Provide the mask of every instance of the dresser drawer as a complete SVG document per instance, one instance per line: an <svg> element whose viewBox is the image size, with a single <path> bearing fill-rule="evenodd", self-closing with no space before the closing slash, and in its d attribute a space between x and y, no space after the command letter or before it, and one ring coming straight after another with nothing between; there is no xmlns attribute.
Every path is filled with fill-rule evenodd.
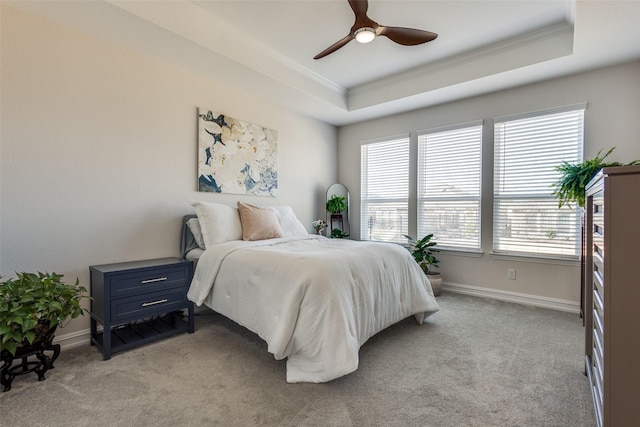
<svg viewBox="0 0 640 427"><path fill-rule="evenodd" d="M152 270L148 269L135 272L131 271L121 274L116 274L111 277L111 298L118 298L130 295L143 294L179 287L183 287L190 282L190 277L191 269L187 264L165 267L157 267Z"/></svg>
<svg viewBox="0 0 640 427"><path fill-rule="evenodd" d="M594 192L592 196L593 198L593 213L595 214L602 213L604 210L604 192L602 188L601 187L598 191Z"/></svg>
<svg viewBox="0 0 640 427"><path fill-rule="evenodd" d="M601 300L604 296L604 265L596 262L595 258L594 256L593 271L593 286L594 292L596 291L600 293Z"/></svg>
<svg viewBox="0 0 640 427"><path fill-rule="evenodd" d="M594 283L595 285L593 291L593 300L594 310L597 309L600 318L604 318L603 314L604 310L603 290L602 286L597 284L594 275Z"/></svg>
<svg viewBox="0 0 640 427"><path fill-rule="evenodd" d="M604 322L603 313L599 312L597 308L594 307L593 314L593 324L594 324L593 328L596 334L597 333L600 337L604 337Z"/></svg>
<svg viewBox="0 0 640 427"><path fill-rule="evenodd" d="M186 293L189 287L183 287L172 289L112 300L111 305L111 318L113 322L126 321L129 319L140 319L162 313L183 308L187 305Z"/></svg>
<svg viewBox="0 0 640 427"><path fill-rule="evenodd" d="M595 329L591 332L593 332L593 352L597 353L598 356L600 360L604 360L604 353L602 341L602 335L600 335Z"/></svg>
<svg viewBox="0 0 640 427"><path fill-rule="evenodd" d="M604 371L602 361L596 352L593 359L593 373L592 373L594 380L594 385L597 392L596 400L602 401L604 396L603 381L603 375Z"/></svg>

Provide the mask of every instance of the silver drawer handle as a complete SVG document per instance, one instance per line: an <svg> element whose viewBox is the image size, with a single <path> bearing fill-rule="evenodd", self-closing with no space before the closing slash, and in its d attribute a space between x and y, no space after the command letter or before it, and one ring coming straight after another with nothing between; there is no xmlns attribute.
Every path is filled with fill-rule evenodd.
<svg viewBox="0 0 640 427"><path fill-rule="evenodd" d="M167 280L167 277L161 277L157 278L144 280L141 281L141 284L144 284L158 282Z"/></svg>
<svg viewBox="0 0 640 427"><path fill-rule="evenodd" d="M151 302L144 303L143 302L142 307L146 307L150 306L164 303L168 301L168 299L161 299L163 300L159 300Z"/></svg>

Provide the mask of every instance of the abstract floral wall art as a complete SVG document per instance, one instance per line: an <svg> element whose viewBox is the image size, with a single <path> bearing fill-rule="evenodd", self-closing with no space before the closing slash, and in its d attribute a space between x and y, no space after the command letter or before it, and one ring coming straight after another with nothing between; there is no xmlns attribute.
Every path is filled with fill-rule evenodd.
<svg viewBox="0 0 640 427"><path fill-rule="evenodd" d="M204 192L244 194L275 197L277 192L277 131L227 116L211 110L198 108L198 190Z"/></svg>

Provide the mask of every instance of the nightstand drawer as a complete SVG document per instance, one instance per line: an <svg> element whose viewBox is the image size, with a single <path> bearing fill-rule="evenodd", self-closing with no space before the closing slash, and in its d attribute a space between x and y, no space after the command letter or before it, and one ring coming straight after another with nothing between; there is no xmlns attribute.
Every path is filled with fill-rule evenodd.
<svg viewBox="0 0 640 427"><path fill-rule="evenodd" d="M160 313L165 313L172 310L177 310L185 307L188 302L186 298L187 287L182 286L178 288L150 293L131 297L111 300L111 318L113 322L124 321L128 319L139 319L151 316Z"/></svg>
<svg viewBox="0 0 640 427"><path fill-rule="evenodd" d="M111 279L111 298L118 298L129 295L142 294L184 286L190 279L191 267L184 265L177 265L177 266L157 268L144 270L137 272L127 272L122 274L114 275Z"/></svg>

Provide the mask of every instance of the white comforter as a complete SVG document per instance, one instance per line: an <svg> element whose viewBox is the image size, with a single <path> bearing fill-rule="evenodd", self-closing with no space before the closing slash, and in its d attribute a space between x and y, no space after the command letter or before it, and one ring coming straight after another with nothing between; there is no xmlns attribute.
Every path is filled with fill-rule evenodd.
<svg viewBox="0 0 640 427"><path fill-rule="evenodd" d="M268 349L278 360L287 357L287 382L326 382L355 371L358 367L358 352L361 345L379 331L413 314L419 323L439 309L428 281L407 250L398 245L372 242L361 242L310 235L306 237L283 238L258 241L233 241L219 244L204 251L198 261L188 298L198 305L205 303L208 307L256 333L268 343Z"/></svg>

